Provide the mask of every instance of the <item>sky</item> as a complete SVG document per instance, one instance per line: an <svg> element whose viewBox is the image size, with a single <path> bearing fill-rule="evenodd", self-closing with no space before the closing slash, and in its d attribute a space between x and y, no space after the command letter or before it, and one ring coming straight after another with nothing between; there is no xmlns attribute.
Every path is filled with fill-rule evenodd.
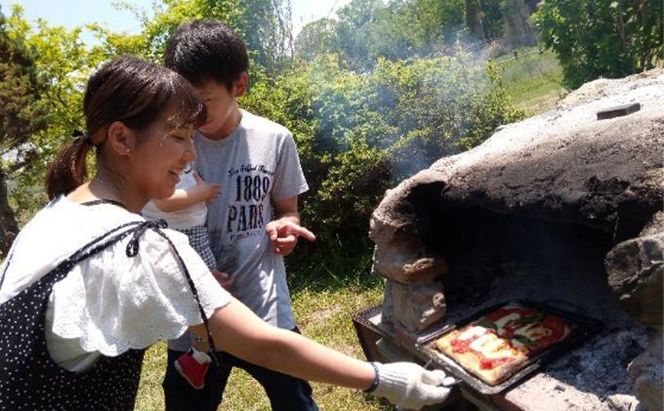
<svg viewBox="0 0 664 411"><path fill-rule="evenodd" d="M44 19L51 25L60 25L71 28L89 23L100 23L105 25L113 31L134 34L140 31L140 25L138 20L130 11L117 9L114 5L119 2L116 0L0 0L0 7L3 14L7 15L11 14L11 6L16 3L21 4L24 8L24 17L32 22L38 18ZM335 10L349 3L351 0L291 0L293 29L296 35L304 24L323 17L333 17ZM154 0L129 0L127 2L149 12L152 8ZM84 37L82 38L87 41L92 39Z"/></svg>

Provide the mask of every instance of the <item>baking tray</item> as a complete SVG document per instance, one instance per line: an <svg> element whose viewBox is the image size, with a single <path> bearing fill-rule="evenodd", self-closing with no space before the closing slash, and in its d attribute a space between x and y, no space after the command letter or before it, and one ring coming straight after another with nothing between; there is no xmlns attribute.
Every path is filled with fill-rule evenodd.
<svg viewBox="0 0 664 411"><path fill-rule="evenodd" d="M504 301L490 306L477 312L455 324L451 324L432 334L415 346L416 353L422 360L445 371L481 393L489 395L497 394L515 385L539 369L545 364L561 356L599 332L602 327L598 321L584 316L578 313L543 302L516 299ZM560 317L571 329L570 334L566 339L532 356L521 369L511 376L496 385L489 384L467 371L453 360L444 354L432 347L433 341L456 328L461 328L489 313L508 304L518 304L528 308L532 308Z"/></svg>

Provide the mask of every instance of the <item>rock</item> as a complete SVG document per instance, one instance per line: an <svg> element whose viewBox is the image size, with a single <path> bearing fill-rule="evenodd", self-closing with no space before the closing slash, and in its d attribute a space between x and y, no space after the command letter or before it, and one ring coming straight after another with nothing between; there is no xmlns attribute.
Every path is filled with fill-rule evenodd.
<svg viewBox="0 0 664 411"><path fill-rule="evenodd" d="M438 282L405 285L394 282L390 287L392 295L392 301L394 308L393 320L395 328L405 332L414 336L419 333L425 330L430 326L443 318L446 312L446 307L442 284Z"/></svg>
<svg viewBox="0 0 664 411"><path fill-rule="evenodd" d="M401 204L398 209L387 208L375 212L381 217L371 220L370 238L376 243L382 245L375 249L373 260L373 270L377 274L401 283L427 282L437 278L447 271L447 264L440 255L426 250L421 237L428 234L430 224L421 218L416 201L414 203L404 202L400 191L388 191L387 198L392 198L392 202ZM442 186L440 182L435 182L430 185L426 184L427 178L435 178L434 174L428 175L425 171L418 180L419 184L411 191L408 187L404 188L415 200L430 192L438 193Z"/></svg>
<svg viewBox="0 0 664 411"><path fill-rule="evenodd" d="M663 354L662 350L663 342L662 334L660 331L657 335L652 337L648 349L631 362L628 367L628 372L633 384L634 393L641 403L645 405L646 409L651 411L664 409L664 403L662 395L664 391L664 385Z"/></svg>
<svg viewBox="0 0 664 411"><path fill-rule="evenodd" d="M383 327L390 328L394 328L394 310L393 293L392 288L394 282L388 279L385 284L384 295L383 302L381 308L381 323Z"/></svg>
<svg viewBox="0 0 664 411"><path fill-rule="evenodd" d="M608 283L619 298L621 305L634 317L644 324L661 330L663 326L664 304L662 297L664 290L664 213L660 212L654 215L651 221L642 232L641 236L618 244L606 255L605 264L608 275Z"/></svg>
<svg viewBox="0 0 664 411"><path fill-rule="evenodd" d="M443 258L436 254L426 254L420 240L411 234L407 233L402 233L394 238L394 240L384 243L382 247L375 249L373 259L373 268L375 273L401 283L425 282L429 282L439 277L447 270L447 266Z"/></svg>
<svg viewBox="0 0 664 411"><path fill-rule="evenodd" d="M651 236L655 235L664 231L664 212L656 212L652 217L650 221L644 228L640 234L640 236Z"/></svg>

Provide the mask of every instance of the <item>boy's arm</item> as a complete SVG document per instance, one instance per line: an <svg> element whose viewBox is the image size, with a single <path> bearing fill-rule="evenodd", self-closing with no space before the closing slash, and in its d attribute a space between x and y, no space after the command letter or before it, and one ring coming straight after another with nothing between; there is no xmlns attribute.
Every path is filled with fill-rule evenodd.
<svg viewBox="0 0 664 411"><path fill-rule="evenodd" d="M285 256L291 253L294 249L300 236L310 241L314 241L316 237L312 232L300 225L300 218L297 209L297 195L283 200L273 201L273 205L275 212L275 219L266 225L266 231L272 244L273 252L280 255Z"/></svg>

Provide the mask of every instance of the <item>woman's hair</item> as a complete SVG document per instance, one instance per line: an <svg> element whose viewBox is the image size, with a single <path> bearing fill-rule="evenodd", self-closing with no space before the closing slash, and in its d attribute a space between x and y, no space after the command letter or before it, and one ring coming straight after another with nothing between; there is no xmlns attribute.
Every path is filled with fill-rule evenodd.
<svg viewBox="0 0 664 411"><path fill-rule="evenodd" d="M87 85L83 104L87 133L77 137L63 147L49 169L46 178L47 193L50 199L62 194L67 194L83 183L87 178L86 155L94 146L98 155L101 151L101 145L105 140L108 127L117 120L136 131L144 130L157 121L168 111L173 113L167 120L173 128L191 125L197 128L205 121L206 112L203 104L195 95L187 81L172 70L135 57L125 56L109 61L91 76Z"/></svg>

